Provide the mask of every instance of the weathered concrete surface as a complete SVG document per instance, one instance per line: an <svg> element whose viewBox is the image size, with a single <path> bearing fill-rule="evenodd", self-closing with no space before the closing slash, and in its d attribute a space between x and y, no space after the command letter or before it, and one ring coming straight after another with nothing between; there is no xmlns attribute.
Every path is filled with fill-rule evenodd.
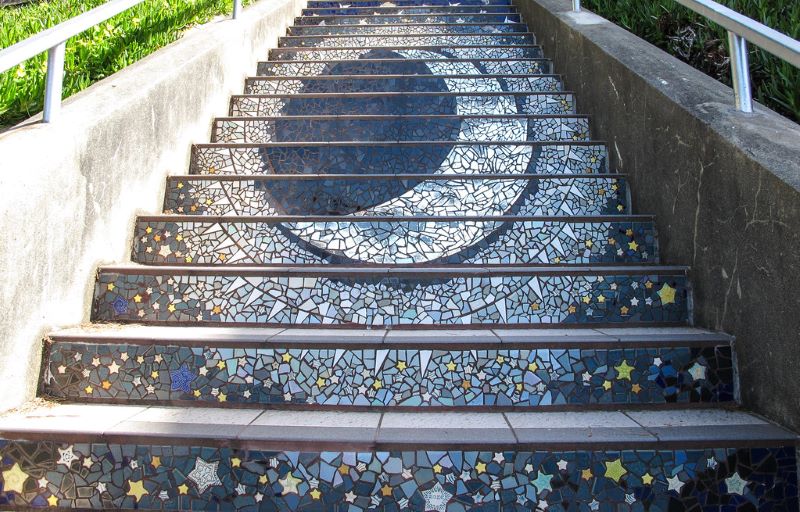
<svg viewBox="0 0 800 512"><path fill-rule="evenodd" d="M800 127L760 105L751 116L734 111L732 90L591 12L572 13L569 0L517 0L526 20L558 72L565 75L566 87L577 92L579 112L591 114L594 137L607 139L617 170L630 174L634 203L639 212L656 213L660 232L662 257L669 264L691 264L695 296L695 324L735 334L743 404L792 428L800 430L800 170Z"/></svg>
<svg viewBox="0 0 800 512"><path fill-rule="evenodd" d="M208 141L212 116L226 114L230 93L241 92L246 74L254 74L257 61L264 58L303 6L303 0L268 0L246 9L239 20L220 19L191 31L186 37L66 101L60 120L50 125L29 123L0 135L0 192L0 274L3 280L0 289L0 381L4 385L0 398L0 410L16 406L34 395L42 338L50 328L87 321L95 267L99 264L129 260L135 213L159 212L165 175L186 173L190 142Z"/></svg>

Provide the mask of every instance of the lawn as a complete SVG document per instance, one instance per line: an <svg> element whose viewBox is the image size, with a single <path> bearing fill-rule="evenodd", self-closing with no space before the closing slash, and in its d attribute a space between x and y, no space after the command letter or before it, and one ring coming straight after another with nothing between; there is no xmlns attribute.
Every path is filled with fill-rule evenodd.
<svg viewBox="0 0 800 512"><path fill-rule="evenodd" d="M176 40L189 28L209 21L217 15L230 15L233 0L147 0L142 3L69 40L67 44L65 64L64 98L79 91ZM7 47L45 29L104 3L106 0L49 0L17 7L0 7L0 48ZM46 63L46 54L42 54L0 75L0 129L16 123L40 111L43 103ZM244 0L245 5L254 0Z"/></svg>
<svg viewBox="0 0 800 512"><path fill-rule="evenodd" d="M713 77L730 85L730 69L728 55L726 31L670 0L584 0L584 6L667 51ZM755 97L762 103L795 121L800 123L800 70L750 45L751 74ZM761 22L796 39L800 39L800 0L717 0L729 7Z"/></svg>

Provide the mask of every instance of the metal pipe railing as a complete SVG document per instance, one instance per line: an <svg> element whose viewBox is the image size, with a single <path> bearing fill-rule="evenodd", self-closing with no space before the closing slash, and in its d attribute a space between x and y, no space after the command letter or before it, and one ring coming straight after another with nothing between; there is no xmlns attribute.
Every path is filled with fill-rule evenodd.
<svg viewBox="0 0 800 512"><path fill-rule="evenodd" d="M64 70L64 59L67 40L100 23L143 2L145 0L111 0L102 5L41 32L0 51L0 74L35 56L47 51L48 55L43 117L45 124L54 121L58 116L61 107ZM233 9L232 18L236 19L241 11L241 0L233 0Z"/></svg>
<svg viewBox="0 0 800 512"><path fill-rule="evenodd" d="M748 53L748 41L788 63L800 69L800 42L784 34L712 0L675 0L675 1L727 30L728 34L732 81L734 90L736 108L743 112L752 112L753 108ZM572 0L573 11L580 11L580 0Z"/></svg>

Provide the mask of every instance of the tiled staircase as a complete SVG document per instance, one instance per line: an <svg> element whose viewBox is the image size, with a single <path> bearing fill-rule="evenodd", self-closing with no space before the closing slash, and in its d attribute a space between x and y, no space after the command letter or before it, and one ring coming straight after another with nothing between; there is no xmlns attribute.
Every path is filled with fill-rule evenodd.
<svg viewBox="0 0 800 512"><path fill-rule="evenodd" d="M798 510L796 437L777 426L735 409L735 370L730 337L691 327L691 291L684 267L660 265L654 218L632 214L626 177L608 170L605 145L590 138L587 118L575 114L575 102L508 0L417 0L332 2L314 0L230 105L231 116L214 120L211 143L194 146L189 175L168 178L163 213L137 219L131 263L98 270L91 326L56 332L46 342L40 394L53 400L0 418L0 508L29 508L217 510L715 510Z"/></svg>

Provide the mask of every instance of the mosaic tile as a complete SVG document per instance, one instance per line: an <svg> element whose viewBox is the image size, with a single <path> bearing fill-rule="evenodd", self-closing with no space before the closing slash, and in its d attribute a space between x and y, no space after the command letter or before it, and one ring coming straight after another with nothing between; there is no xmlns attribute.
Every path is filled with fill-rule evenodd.
<svg viewBox="0 0 800 512"><path fill-rule="evenodd" d="M522 23L521 17L518 13L508 12L497 14L484 13L472 14L466 13L448 14L444 12L437 14L411 14L393 15L389 14L379 15L353 15L347 16L325 15L304 16L295 18L295 25L311 26L342 25L389 24L412 24L425 23L429 24L438 23L456 24L461 23L465 24L472 23Z"/></svg>
<svg viewBox="0 0 800 512"><path fill-rule="evenodd" d="M199 401L212 403L299 404L342 406L418 407L423 406L508 406L539 407L596 404L720 403L733 401L733 373L730 347L543 349L505 349L485 347L476 350L383 348L379 349L270 347L258 348L215 346L192 347L160 344L148 345L105 343L56 342L50 348L44 392L56 398L179 401Z"/></svg>
<svg viewBox="0 0 800 512"><path fill-rule="evenodd" d="M475 141L497 140L524 127L527 133L525 141L589 141L589 128L588 117L548 117L530 118L508 117L412 117L347 118L338 116L329 118L271 118L267 119L231 118L217 119L212 128L212 141L226 143L265 143L287 141L385 141L445 141L468 138Z"/></svg>
<svg viewBox="0 0 800 512"><path fill-rule="evenodd" d="M488 510L586 510L608 512L619 510L797 510L797 459L793 448L717 448L682 450L566 451L498 451L431 450L362 452L346 451L276 451L242 450L225 447L136 444L0 441L1 477L0 506L160 510L404 510L457 511L469 509Z"/></svg>
<svg viewBox="0 0 800 512"><path fill-rule="evenodd" d="M503 114L550 115L568 115L575 114L574 96L570 93L556 92L523 93L508 93L502 92L482 93L423 92L411 93L380 92L362 95L315 94L260 96L232 96L230 116L332 115L423 115L432 113L446 115L499 115ZM523 140L524 130L519 130L517 138L508 140Z"/></svg>
<svg viewBox="0 0 800 512"><path fill-rule="evenodd" d="M482 14L516 14L516 8L500 2L496 4L490 4L479 6L464 5L458 6L414 6L396 7L392 6L364 7L355 6L336 8L304 8L301 16L335 16L352 15L361 16L384 15L431 15L444 14L448 15L459 14L477 15Z"/></svg>
<svg viewBox="0 0 800 512"><path fill-rule="evenodd" d="M493 0L489 2L482 0L425 0L423 3L418 0L393 0L391 4L402 7L405 6L418 6L422 5L431 6L482 6L490 3L494 5L512 5L511 0ZM306 6L310 8L331 7L380 7L386 5L386 2L382 0L354 0L343 2L320 0L310 0Z"/></svg>
<svg viewBox="0 0 800 512"><path fill-rule="evenodd" d="M431 92L435 91L457 93L498 92L550 92L562 90L560 79L555 76L509 77L503 76L455 76L451 75L429 76L420 75L409 77L404 76L351 78L340 76L340 78L268 78L264 77L250 78L246 81L245 94L275 95L286 94L329 93L406 92ZM435 62L425 66L432 71L437 72Z"/></svg>
<svg viewBox="0 0 800 512"><path fill-rule="evenodd" d="M489 274L483 268L477 276L449 276L420 272L407 277L396 272L359 276L357 267L340 274L327 275L324 271L293 272L283 276L279 271L264 271L245 275L240 272L196 272L171 271L165 274L138 273L134 268L124 273L101 269L96 283L93 320L127 322L206 322L215 324L380 325L557 324L594 323L687 323L689 292L685 275L634 274L629 269L618 275L589 273L525 273L521 275L507 275L508 271Z"/></svg>
<svg viewBox="0 0 800 512"><path fill-rule="evenodd" d="M504 175L529 174L546 175L607 173L607 150L605 146L591 143L507 143L501 144L460 142L456 143L412 144L397 143L376 143L360 145L342 144L320 144L252 146L236 145L197 145L193 147L189 174L219 175L286 174L373 174L384 175L421 174L434 175L497 174ZM522 137L517 127L510 127L514 135Z"/></svg>
<svg viewBox="0 0 800 512"><path fill-rule="evenodd" d="M178 221L149 220L137 222L134 238L133 261L146 264L242 265L293 264L411 263L528 264L648 263L659 261L655 229L652 222L630 221L596 222L533 220L458 220L439 221L390 219L381 220L357 219L339 220L334 217L326 220L289 222L272 220Z"/></svg>
<svg viewBox="0 0 800 512"><path fill-rule="evenodd" d="M471 33L492 34L528 32L528 26L522 23L469 24L461 23L452 24L408 24L398 25L378 24L345 26L347 25L303 25L289 27L288 34L292 36L359 35L382 35L423 33L430 34L464 34Z"/></svg>
<svg viewBox="0 0 800 512"><path fill-rule="evenodd" d="M458 60L412 59L392 58L391 54L381 58L353 60L317 61L293 61L275 62L263 61L258 63L257 74L265 76L316 76L333 74L334 70L337 74L346 75L406 74L412 75L429 74L430 66L435 66L438 73L449 75L473 73L476 68L480 74L499 75L519 74L524 75L553 74L552 62L545 59L489 60Z"/></svg>
<svg viewBox="0 0 800 512"><path fill-rule="evenodd" d="M172 178L168 181L164 209L166 213L186 215L248 215L253 216L276 215L336 215L351 214L401 195L412 188L423 187L434 179L417 176L413 177L374 176L369 179L341 176L336 178L292 179L282 176L256 178L220 179L209 177ZM539 216L580 215L604 215L628 213L627 184L624 178L598 175L516 179L521 189L520 198L508 212L516 215ZM480 211L485 211L483 195L452 193L468 189L462 184L470 181L490 179L472 176L447 178L458 185L429 203L409 202L402 205L394 202L391 209L382 210L386 215L430 215L435 211L437 215L475 215ZM484 185L475 190L485 190Z"/></svg>
<svg viewBox="0 0 800 512"><path fill-rule="evenodd" d="M350 47L382 47L453 46L480 46L484 47L522 45L534 45L535 41L531 33L524 34L435 34L413 35L400 34L382 35L355 35L351 34L328 36L296 36L279 37L278 48L327 48Z"/></svg>
<svg viewBox="0 0 800 512"><path fill-rule="evenodd" d="M474 60L503 59L542 58L543 54L541 48L537 46L496 46L427 46L402 49L396 48L391 49L396 52L401 51L415 55L419 58L436 59L449 59L453 58ZM329 48L280 48L270 50L269 54L270 60L283 60L314 61L351 60L374 58L378 50L388 50L388 48L373 48L357 47L353 48L337 47Z"/></svg>

